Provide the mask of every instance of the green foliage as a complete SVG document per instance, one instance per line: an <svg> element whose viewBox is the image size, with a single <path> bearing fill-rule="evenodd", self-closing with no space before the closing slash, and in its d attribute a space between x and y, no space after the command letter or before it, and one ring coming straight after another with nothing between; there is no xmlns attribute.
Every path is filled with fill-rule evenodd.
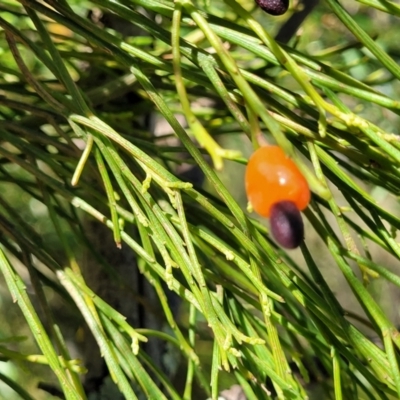
<svg viewBox="0 0 400 400"><path fill-rule="evenodd" d="M344 399L383 399L400 397L398 320L376 295L376 281L386 285L398 296L400 276L390 265L400 260L400 246L395 237L400 227L396 197L400 192L399 89L400 71L397 32L399 5L385 0L363 0L348 9L335 0L328 0L316 7L301 28L301 33L284 44L274 40L274 35L300 4L292 4L288 15L275 19L254 9L253 2L192 2L188 0L96 0L89 2L61 0L7 0L0 3L0 141L0 270L5 283L0 296L20 308L24 328L18 330L12 319L7 329L0 327L0 365L46 365L37 376L60 388L66 399L85 399L88 394L80 380L87 370L71 352L70 342L77 340L60 316L64 314L78 331L85 323L93 334L116 387L126 399L188 399L208 396L214 399L230 383L240 383L248 399L301 399L309 397ZM244 186L241 174L252 142L255 148L259 139L278 143L302 170L315 194L306 212L306 240L298 251L285 253L270 238L265 222L254 219L237 200ZM85 252L104 266L110 282L123 283L114 265L91 245L88 221L95 220L109 229L106 246L129 248L143 277L154 287L168 331L130 325L125 316L91 287L84 272ZM142 349L147 340L156 337L169 345L182 357L184 376L178 384ZM207 179L203 189L187 181L180 172L181 163L196 166ZM26 384L0 371L0 379L23 398L32 399ZM157 136L143 116L168 122L171 131ZM180 318L170 305L170 291L180 297L186 314ZM338 299L330 273L340 279L349 300ZM27 335L38 347L24 347L19 334ZM234 169L234 177L230 183L225 171ZM396 204L390 208L382 200L382 195ZM177 120L184 115L187 126Z"/></svg>

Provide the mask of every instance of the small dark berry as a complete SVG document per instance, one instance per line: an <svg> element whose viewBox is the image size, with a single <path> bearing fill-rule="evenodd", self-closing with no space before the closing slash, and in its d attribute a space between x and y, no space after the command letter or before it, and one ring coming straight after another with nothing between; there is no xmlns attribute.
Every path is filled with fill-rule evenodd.
<svg viewBox="0 0 400 400"><path fill-rule="evenodd" d="M256 0L256 2L260 7L262 9L269 14L276 16L281 15L283 15L288 10L289 4L289 0Z"/></svg>
<svg viewBox="0 0 400 400"><path fill-rule="evenodd" d="M293 249L298 247L304 239L304 227L300 211L294 203L290 201L281 201L273 205L270 210L270 221L271 233L278 244L283 247L289 249Z"/></svg>

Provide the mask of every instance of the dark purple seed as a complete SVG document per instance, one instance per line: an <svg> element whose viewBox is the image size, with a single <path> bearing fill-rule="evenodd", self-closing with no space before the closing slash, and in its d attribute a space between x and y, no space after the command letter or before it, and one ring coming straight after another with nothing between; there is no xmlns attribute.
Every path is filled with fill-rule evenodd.
<svg viewBox="0 0 400 400"><path fill-rule="evenodd" d="M260 7L262 9L269 14L270 14L275 16L282 15L288 10L289 4L289 0L255 0L256 2Z"/></svg>
<svg viewBox="0 0 400 400"><path fill-rule="evenodd" d="M270 226L272 235L278 244L283 247L289 249L293 249L298 247L304 239L304 227L300 211L298 209L294 203L290 201L282 201L277 203L276 203L271 207L270 214Z"/></svg>

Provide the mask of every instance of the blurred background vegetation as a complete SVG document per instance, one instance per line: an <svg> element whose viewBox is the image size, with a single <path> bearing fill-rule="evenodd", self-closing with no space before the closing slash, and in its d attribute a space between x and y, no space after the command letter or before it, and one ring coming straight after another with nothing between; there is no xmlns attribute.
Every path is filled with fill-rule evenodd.
<svg viewBox="0 0 400 400"><path fill-rule="evenodd" d="M305 398L365 399L400 398L400 374L398 368L399 284L399 147L400 43L397 30L400 3L381 0L346 1L342 6L334 0L317 2L293 36L289 35L291 21L308 4L292 0L287 14L274 18L259 10L253 2L238 1L236 9L231 1L59 1L2 1L0 6L0 241L2 253L0 281L0 399L94 398L149 398L204 399L240 383L248 399ZM269 142L277 142L307 171L314 193L313 204L305 214L306 245L288 253L278 248L268 236L268 221L245 212L244 173L246 161L253 150L251 136L260 128ZM271 38L275 37L305 74L295 77L292 67L282 64L281 49ZM228 67L236 64L254 92L247 92ZM319 97L313 97L301 83L305 75ZM173 34L180 36L180 54L173 53ZM187 88L184 96L176 90L180 82ZM230 149L219 159L217 148ZM261 115L256 98L265 108L266 115ZM175 115L185 130L173 125ZM192 114L182 104L187 97ZM89 150L87 160L81 157L85 148ZM186 123L194 115L198 124ZM45 331L51 340L42 342ZM325 108L322 99L334 108Z"/></svg>

